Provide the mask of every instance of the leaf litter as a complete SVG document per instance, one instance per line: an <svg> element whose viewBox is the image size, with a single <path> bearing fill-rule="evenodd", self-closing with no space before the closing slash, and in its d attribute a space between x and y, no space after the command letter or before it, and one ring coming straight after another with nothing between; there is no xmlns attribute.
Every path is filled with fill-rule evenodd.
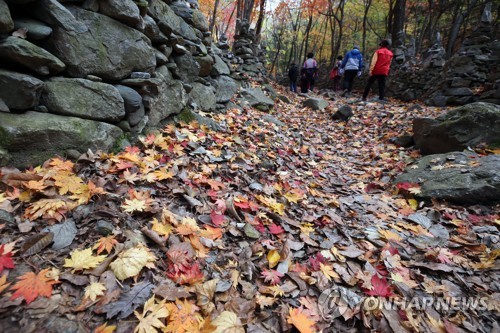
<svg viewBox="0 0 500 333"><path fill-rule="evenodd" d="M279 126L251 107L210 115L224 130L217 132L197 123L171 125L141 138L139 143L116 154L87 152L75 163L56 157L35 168L23 172L9 167L0 169L0 207L14 218L3 218L0 252L0 325L7 331L22 330L33 333L51 318L69 326L67 319L79 322L78 332L332 332L380 331L385 332L488 332L497 329L500 294L498 275L500 207L471 206L463 207L435 200L428 202L419 201L419 184L391 184L392 179L419 156L417 151L396 146L391 139L408 132L413 116L436 116L443 110L429 107L409 111L409 105L396 103L360 105L344 99L335 101L323 112L300 107L303 97L289 95L294 104L277 103L273 115L285 124ZM334 122L330 115L345 102L353 104L355 116L347 122ZM451 300L481 301L476 306L460 307L442 303ZM415 303L389 308L378 305L402 299ZM33 318L31 305L47 304L46 310Z"/></svg>

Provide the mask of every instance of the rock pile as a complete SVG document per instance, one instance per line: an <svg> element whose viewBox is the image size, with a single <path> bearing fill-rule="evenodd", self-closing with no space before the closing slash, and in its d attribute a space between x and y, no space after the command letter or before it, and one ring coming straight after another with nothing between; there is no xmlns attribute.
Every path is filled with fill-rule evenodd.
<svg viewBox="0 0 500 333"><path fill-rule="evenodd" d="M84 152L88 149L109 148L116 144L117 139L132 138L145 130L159 127L171 117L189 108L210 112L225 108L243 83L231 72L228 46L213 43L207 22L196 1L130 0L80 1L32 0L0 0L0 165L7 163L21 167L39 163L56 153L63 154L69 150ZM255 73L260 71L247 35L242 35L235 48L245 70ZM21 154L33 156L20 158Z"/></svg>

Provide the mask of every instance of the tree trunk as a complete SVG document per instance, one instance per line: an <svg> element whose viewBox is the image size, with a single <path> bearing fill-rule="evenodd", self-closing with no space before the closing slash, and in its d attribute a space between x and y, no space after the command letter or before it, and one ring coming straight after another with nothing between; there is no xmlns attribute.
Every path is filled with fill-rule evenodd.
<svg viewBox="0 0 500 333"><path fill-rule="evenodd" d="M406 0L395 0L393 20L392 27L391 35L392 33L392 43L393 47L400 47L404 45L404 34L405 18L406 4Z"/></svg>
<svg viewBox="0 0 500 333"><path fill-rule="evenodd" d="M362 29L363 27L362 36L362 54L365 54L366 50L366 44L367 24L367 19L369 10L372 3L372 0L364 0L364 9L363 24Z"/></svg>
<svg viewBox="0 0 500 333"><path fill-rule="evenodd" d="M211 19L210 18L209 30L211 33L213 35L215 23L217 12L220 0L215 0L215 2Z"/></svg>
<svg viewBox="0 0 500 333"><path fill-rule="evenodd" d="M265 9L266 0L260 0L259 13L258 19L256 25L256 34L257 40L260 40L261 30L262 32L262 27L264 19Z"/></svg>

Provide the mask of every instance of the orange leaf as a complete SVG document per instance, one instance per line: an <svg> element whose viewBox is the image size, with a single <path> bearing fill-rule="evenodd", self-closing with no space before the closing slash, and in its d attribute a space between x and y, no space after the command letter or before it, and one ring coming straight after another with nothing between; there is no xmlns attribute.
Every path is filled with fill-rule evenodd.
<svg viewBox="0 0 500 333"><path fill-rule="evenodd" d="M302 333L311 333L315 332L314 328L315 322L311 319L304 313L303 313L301 309L295 308L291 308L287 320L288 323L293 325Z"/></svg>
<svg viewBox="0 0 500 333"><path fill-rule="evenodd" d="M49 269L45 269L36 274L32 272L28 272L18 278L19 281L10 289L16 290L14 294L11 297L12 300L21 297L25 299L27 304L29 304L38 297L42 296L50 298L52 291L52 285L60 282L52 279L48 274L50 270Z"/></svg>
<svg viewBox="0 0 500 333"><path fill-rule="evenodd" d="M108 252L106 253L111 253L111 249L112 250L114 245L118 243L118 242L113 235L105 237L101 237L94 246L93 249L97 249L97 254L99 254L104 251Z"/></svg>
<svg viewBox="0 0 500 333"><path fill-rule="evenodd" d="M112 333L115 331L116 327L117 326L113 325L107 326L107 322L97 327L94 331L94 333Z"/></svg>

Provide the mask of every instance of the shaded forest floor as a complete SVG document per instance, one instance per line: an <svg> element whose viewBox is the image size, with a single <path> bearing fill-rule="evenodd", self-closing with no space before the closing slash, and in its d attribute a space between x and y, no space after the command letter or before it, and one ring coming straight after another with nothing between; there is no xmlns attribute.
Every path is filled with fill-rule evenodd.
<svg viewBox="0 0 500 333"><path fill-rule="evenodd" d="M412 117L437 115L444 110L425 107L408 111L409 105L398 102L358 104L352 99L339 98L322 112L300 107L304 98L283 93L291 97L293 104L278 102L272 114L278 122L253 109L211 115L224 129L216 132L203 125L189 124L170 125L158 133L147 135L136 145L116 154L87 153L74 163L56 157L32 170L21 172L12 168L0 168L0 229L0 325L4 332L135 332L351 332L375 330L381 332L489 332L497 328L498 312L500 308L498 207L475 206L463 207L437 201L425 202L418 200L418 184L391 184L392 179L419 157L418 151L397 147L389 140L410 131ZM348 123L330 120L335 108L352 101L354 115Z"/></svg>

